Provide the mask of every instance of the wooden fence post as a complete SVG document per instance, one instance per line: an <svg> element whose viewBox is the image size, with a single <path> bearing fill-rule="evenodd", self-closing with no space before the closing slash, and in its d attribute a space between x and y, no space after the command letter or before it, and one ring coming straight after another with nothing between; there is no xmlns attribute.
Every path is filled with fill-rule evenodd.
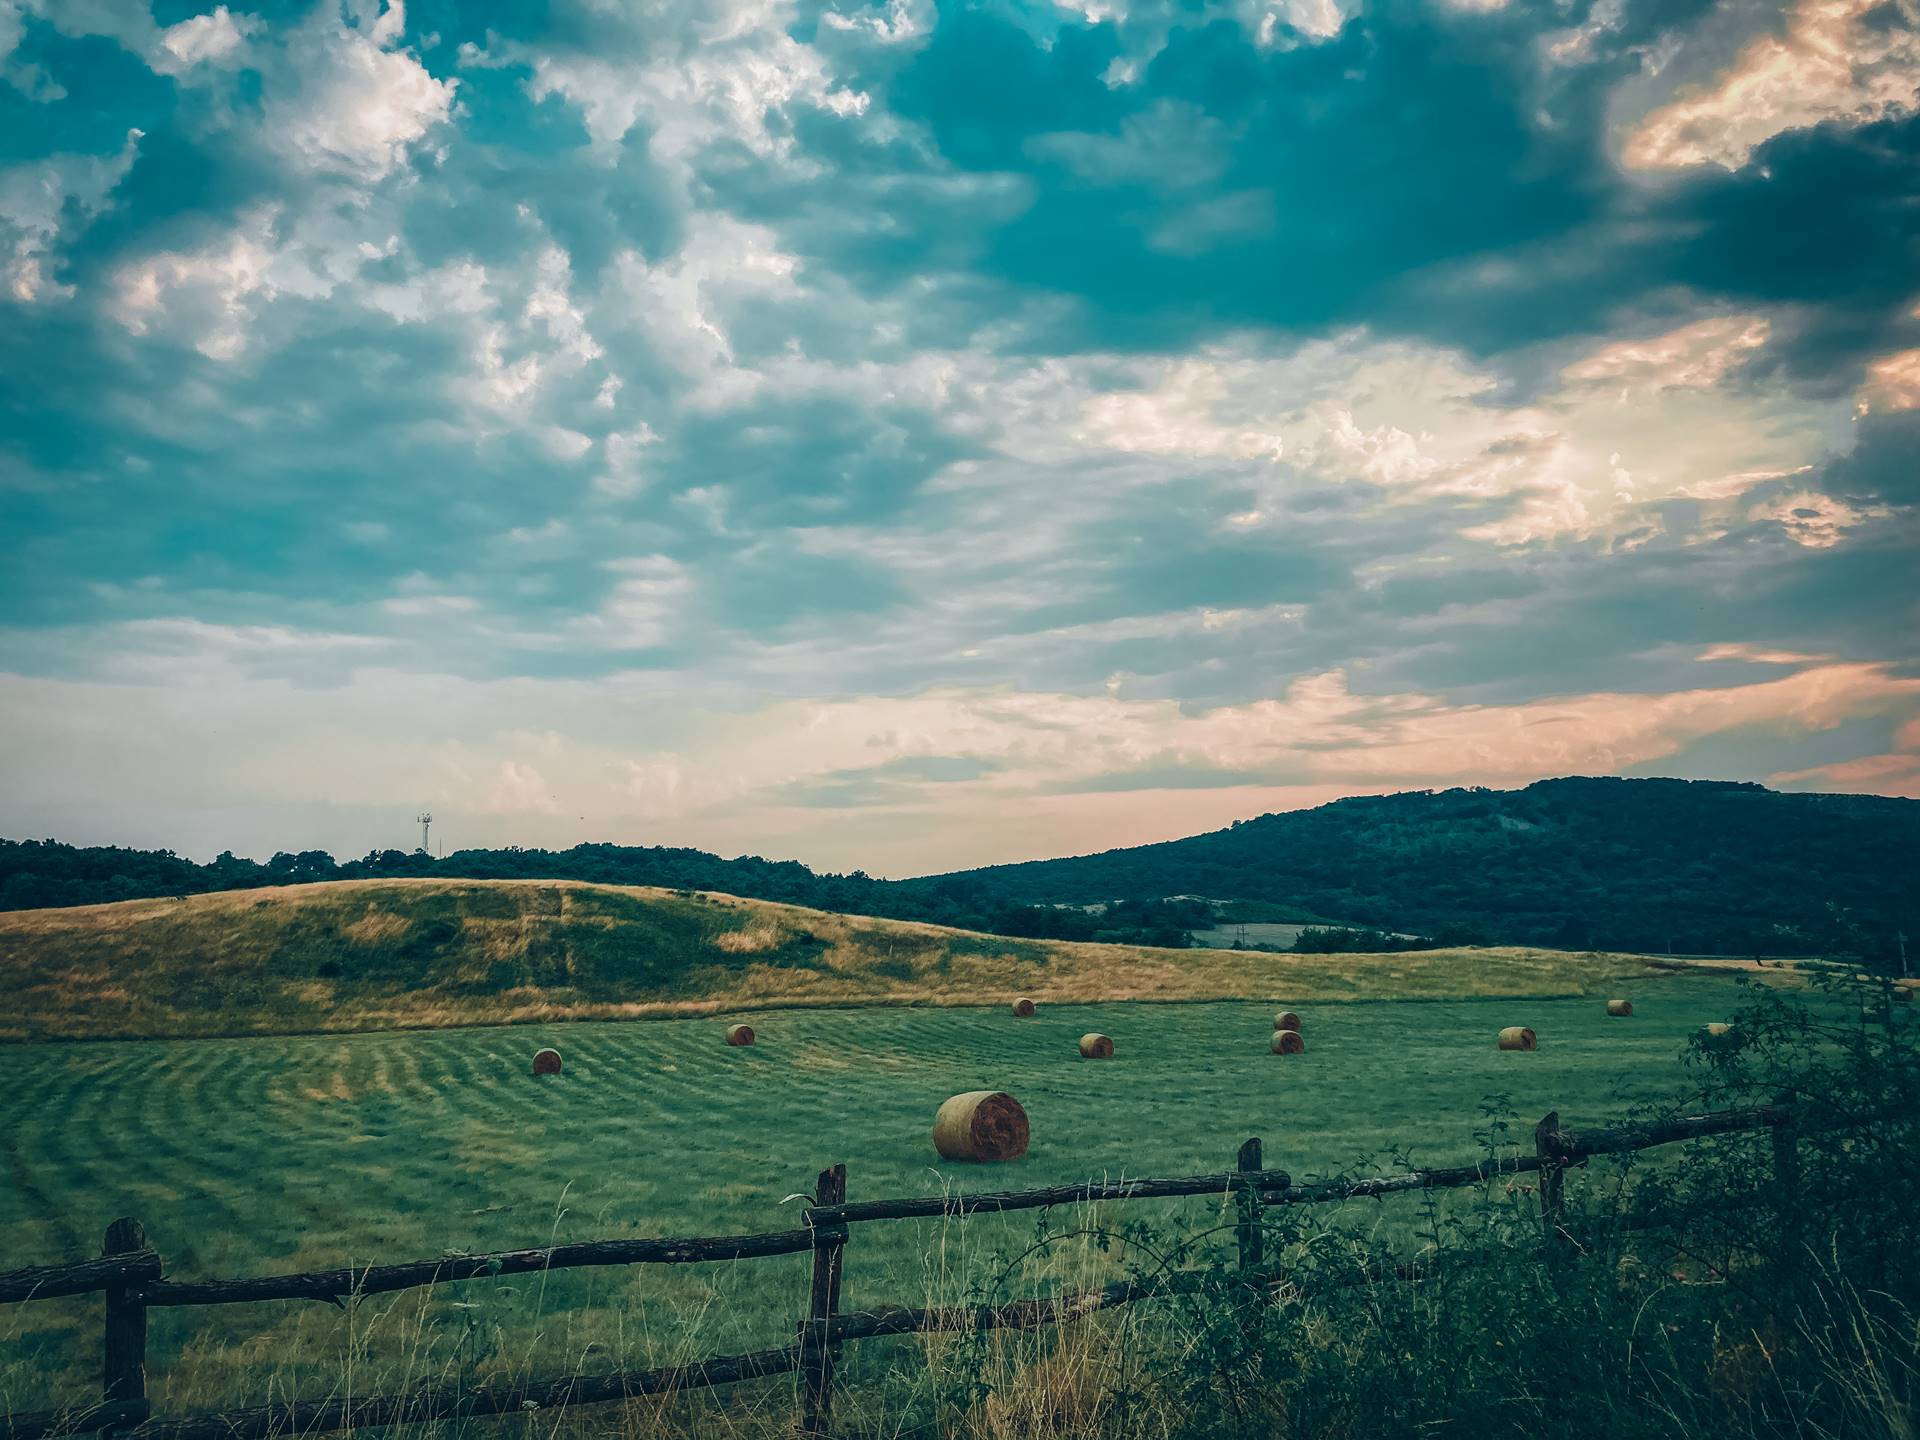
<svg viewBox="0 0 1920 1440"><path fill-rule="evenodd" d="M800 1357L803 1392L802 1431L809 1437L824 1437L830 1433L833 1379L837 1346L830 1329L839 1304L844 1251L850 1227L844 1222L815 1228L812 1272L808 1314L801 1327ZM819 1173L815 1203L820 1206L844 1204L846 1197L846 1166L839 1163Z"/></svg>
<svg viewBox="0 0 1920 1440"><path fill-rule="evenodd" d="M1547 1114L1537 1125L1535 1131L1536 1153L1541 1162L1538 1172L1540 1206L1544 1229L1548 1241L1556 1247L1566 1238L1562 1225L1564 1201L1565 1156L1558 1115L1556 1111Z"/></svg>
<svg viewBox="0 0 1920 1440"><path fill-rule="evenodd" d="M147 1313L135 1283L125 1282L107 1286L103 1355L103 1402L109 1405L128 1404L144 1405L146 1398L146 1357ZM149 1249L143 1225L135 1218L117 1219L106 1229L103 1252L108 1257Z"/></svg>
<svg viewBox="0 0 1920 1440"><path fill-rule="evenodd" d="M1250 1284L1254 1282L1264 1262L1264 1237L1261 1223L1263 1207L1259 1191L1250 1184L1236 1196L1240 1219L1237 1234L1241 1272ZM1236 1167L1239 1172L1257 1172L1263 1169L1263 1147L1260 1137L1253 1137L1244 1142L1238 1153Z"/></svg>

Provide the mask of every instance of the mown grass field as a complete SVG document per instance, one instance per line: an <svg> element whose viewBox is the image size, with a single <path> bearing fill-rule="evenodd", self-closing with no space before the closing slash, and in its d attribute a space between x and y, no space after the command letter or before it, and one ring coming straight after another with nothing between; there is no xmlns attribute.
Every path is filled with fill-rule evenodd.
<svg viewBox="0 0 1920 1440"><path fill-rule="evenodd" d="M1646 972L1641 957L1498 948L1376 956L1298 956L1033 941L702 894L557 882L346 881L0 915L0 1041L307 1033L705 1014L746 1007L862 1004L997 1005L1022 992L1048 1002L1270 998L1300 1002L1386 995L1431 998L1502 994L1579 995Z"/></svg>
<svg viewBox="0 0 1920 1440"><path fill-rule="evenodd" d="M1599 997L1295 1003L1306 1017L1307 1054L1283 1059L1267 1054L1272 1003L1046 1005L1031 1021L994 1009L773 1009L753 1014L762 1042L749 1050L721 1044L724 1017L340 1035L0 1046L0 1091L8 1105L0 1188L0 1252L13 1264L93 1255L109 1219L135 1214L182 1279L381 1262L566 1239L779 1229L796 1222L783 1197L808 1190L822 1165L847 1161L851 1198L1227 1169L1240 1140L1261 1134L1269 1162L1301 1176L1380 1164L1397 1151L1425 1164L1471 1158L1483 1101L1500 1094L1526 1125L1551 1108L1577 1127L1685 1093L1680 1053L1690 1031L1734 1006L1740 982L1720 975L1643 977L1607 985L1636 1001L1633 1019L1606 1019ZM806 1256L719 1266L587 1271L489 1281L375 1299L351 1312L297 1302L153 1313L153 1393L161 1412L528 1366L542 1372L647 1363L789 1340L805 1294ZM857 1227L849 1255L844 1305L955 1299L995 1273L992 1260L1032 1234L1034 1216ZM0 1308L0 1410L82 1399L97 1381L98 1304L64 1301ZM928 1140L934 1108L949 1094L981 1086L1008 1089L1029 1109L1035 1139L1026 1160L985 1169L939 1163ZM909 1363L915 1341L864 1345L853 1369ZM1537 1053L1496 1052L1496 1029L1521 1022L1539 1031ZM1091 1028L1116 1038L1113 1062L1080 1062L1073 1042ZM1411 1201L1356 1208L1355 1223L1405 1226ZM533 1050L550 1042L566 1057L562 1076L530 1076ZM1029 1294L1056 1279L1025 1266L1001 1290ZM1126 1213L1196 1214L1202 1202L1145 1202Z"/></svg>

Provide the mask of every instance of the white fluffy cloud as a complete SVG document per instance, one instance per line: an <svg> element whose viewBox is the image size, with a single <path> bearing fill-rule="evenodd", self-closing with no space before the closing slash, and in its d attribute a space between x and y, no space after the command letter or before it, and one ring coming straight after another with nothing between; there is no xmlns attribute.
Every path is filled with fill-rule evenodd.
<svg viewBox="0 0 1920 1440"><path fill-rule="evenodd" d="M382 9L349 6L343 15L323 4L291 43L286 61L278 68L266 102L268 128L285 152L305 167L370 182L382 180L406 163L413 148L448 118L458 81L433 78L416 56L398 46L404 33L404 10L400 0L388 0Z"/></svg>
<svg viewBox="0 0 1920 1440"><path fill-rule="evenodd" d="M243 53L248 37L264 29L263 22L249 14L235 15L223 4L212 11L183 20L162 30L159 35L159 47L180 68L187 69L204 64L218 67L237 63Z"/></svg>
<svg viewBox="0 0 1920 1440"><path fill-rule="evenodd" d="M524 65L529 69L528 94L537 101L556 94L577 108L597 150L610 162L635 126L647 125L649 152L684 179L702 151L720 141L736 143L764 158L796 163L799 155L779 118L808 107L847 117L867 111L868 96L839 83L821 49L794 38L795 9L780 0L728 0L719 4L620 12L616 7L590 7L586 25L606 29L619 39L599 49L548 48L499 40L489 48L462 46L461 63L476 66ZM893 33L861 29L884 40Z"/></svg>
<svg viewBox="0 0 1920 1440"><path fill-rule="evenodd" d="M70 298L74 289L53 279L46 269L71 215L83 226L109 205L111 192L132 166L142 134L134 130L117 156L59 155L0 171L0 267L0 284L14 300L27 303Z"/></svg>
<svg viewBox="0 0 1920 1440"><path fill-rule="evenodd" d="M1650 338L1607 342L1564 368L1560 386L1524 403L1501 403L1496 376L1447 351L1373 341L1362 333L1270 354L1243 345L1165 361L1108 356L1076 366L1053 366L1068 392L1102 374L1110 387L1084 397L1073 436L1089 447L1197 461L1263 462L1249 473L1250 484L1278 493L1297 475L1373 486L1389 499L1410 500L1446 496L1508 503L1504 515L1466 528L1465 536L1503 546L1638 527L1641 506L1676 496L1723 499L1809 464L1827 448L1845 402L1808 401L1779 386L1745 392L1722 383L1766 342L1770 325L1761 315L1714 316Z"/></svg>
<svg viewBox="0 0 1920 1440"><path fill-rule="evenodd" d="M277 203L256 206L219 234L194 248L154 253L125 265L116 273L112 314L135 336L164 333L219 361L233 361L247 350L263 309L282 296L323 301L351 282L370 258L366 245L355 237L364 217L321 210L290 220Z"/></svg>

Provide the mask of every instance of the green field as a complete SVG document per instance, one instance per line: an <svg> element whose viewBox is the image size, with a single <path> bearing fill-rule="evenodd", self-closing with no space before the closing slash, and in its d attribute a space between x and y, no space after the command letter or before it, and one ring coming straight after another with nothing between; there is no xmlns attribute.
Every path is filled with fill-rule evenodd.
<svg viewBox="0 0 1920 1440"><path fill-rule="evenodd" d="M1597 999L1372 1001L1304 1007L1308 1053L1284 1059L1267 1054L1271 1003L1052 1005L1025 1022L997 1009L804 1009L755 1014L762 1043L744 1051L723 1046L721 1019L505 1027L336 1036L0 1047L0 1092L8 1100L0 1226L5 1265L95 1254L109 1219L137 1215L179 1279L399 1260L585 1238L779 1229L798 1222L781 1198L808 1189L821 1166L845 1160L852 1199L1226 1168L1245 1137L1262 1135L1269 1163L1303 1176L1379 1164L1395 1151L1427 1164L1470 1159L1485 1097L1503 1093L1525 1125L1552 1108L1577 1127L1685 1093L1679 1054L1688 1032L1737 1004L1735 980L1695 976L1627 982L1636 1017L1609 1021ZM330 1393L350 1359L367 1376L462 1374L509 1364L591 1369L788 1340L803 1302L806 1256L721 1266L589 1271L471 1283L435 1295L384 1297L350 1314L308 1302L154 1312L154 1397L161 1410L267 1399L266 1372L278 1392ZM845 1305L957 1298L1034 1225L1024 1217L858 1227L849 1253ZM84 1397L97 1372L97 1307L66 1300L0 1311L0 1410ZM1025 1161L985 1169L939 1163L928 1140L933 1111L949 1093L986 1086L1011 1090L1029 1110L1035 1139ZM1537 1053L1496 1052L1494 1031L1519 1022L1539 1031ZM1116 1038L1113 1062L1080 1062L1073 1042L1091 1028ZM564 1052L564 1075L534 1080L529 1058L547 1042ZM1367 1223L1405 1224L1403 1201L1363 1207ZM1148 1202L1127 1209L1168 1215L1206 1202ZM1007 1284L1012 1293L1046 1283L1032 1272Z"/></svg>
<svg viewBox="0 0 1920 1440"><path fill-rule="evenodd" d="M816 1005L1001 1005L1022 994L1055 1004L1142 1000L1274 999L1292 1004L1389 996L1427 999L1503 995L1588 995L1648 974L1645 957L1498 947L1377 955L1287 955L1028 940L704 894L570 883L417 880L340 882L0 914L0 1042L328 1033L677 1016Z"/></svg>

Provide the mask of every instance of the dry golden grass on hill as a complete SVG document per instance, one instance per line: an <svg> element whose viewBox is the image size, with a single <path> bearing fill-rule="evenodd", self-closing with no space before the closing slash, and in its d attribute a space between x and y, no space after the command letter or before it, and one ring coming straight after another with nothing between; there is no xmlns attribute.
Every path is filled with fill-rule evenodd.
<svg viewBox="0 0 1920 1440"><path fill-rule="evenodd" d="M1292 1001L1586 994L1646 970L1640 957L1499 948L1376 955L1280 955L1022 940L714 895L567 882L385 880L338 882L0 915L0 1040L325 1032L700 1014L775 1006L872 1004L1001 1005L1019 993L1045 1003L1249 998Z"/></svg>

